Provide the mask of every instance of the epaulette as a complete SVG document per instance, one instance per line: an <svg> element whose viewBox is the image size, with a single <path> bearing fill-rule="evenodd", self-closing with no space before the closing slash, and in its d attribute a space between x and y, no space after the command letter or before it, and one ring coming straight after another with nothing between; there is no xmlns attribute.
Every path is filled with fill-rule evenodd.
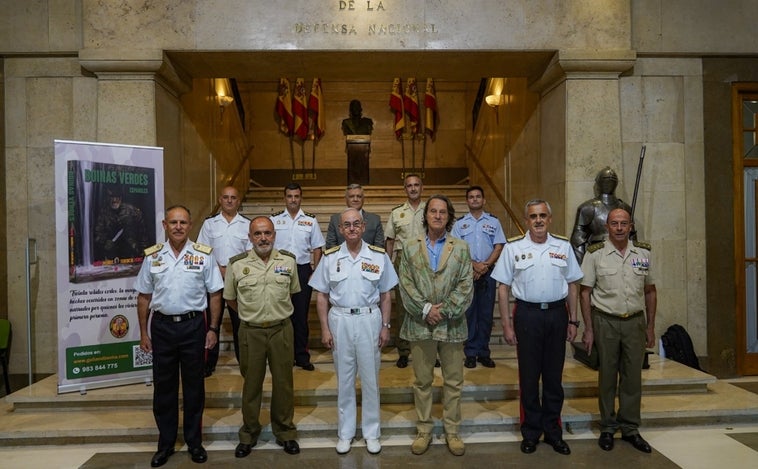
<svg viewBox="0 0 758 469"><path fill-rule="evenodd" d="M209 220L214 218L219 214L217 213L210 215L204 220Z"/></svg>
<svg viewBox="0 0 758 469"><path fill-rule="evenodd" d="M205 254L210 254L213 250L213 248L209 246L199 243L194 243L193 245L193 249Z"/></svg>
<svg viewBox="0 0 758 469"><path fill-rule="evenodd" d="M467 215L465 214L461 216L456 219L456 221L460 221L462 219Z"/></svg>
<svg viewBox="0 0 758 469"><path fill-rule="evenodd" d="M392 208L390 211L393 211L397 209L403 207L401 206L405 205L404 203L399 205L398 205Z"/></svg>
<svg viewBox="0 0 758 469"><path fill-rule="evenodd" d="M509 238L507 240L508 243L512 243L520 240L524 238L526 236L524 235L519 235L521 236L517 236Z"/></svg>
<svg viewBox="0 0 758 469"><path fill-rule="evenodd" d="M370 250L382 253L386 253L386 251L384 248L377 246L369 244L368 247Z"/></svg>
<svg viewBox="0 0 758 469"><path fill-rule="evenodd" d="M296 259L296 255L286 250L279 250L279 254L280 253L287 256L291 257L294 259Z"/></svg>
<svg viewBox="0 0 758 469"><path fill-rule="evenodd" d="M286 210L282 210L271 214L270 216L273 217L281 215Z"/></svg>
<svg viewBox="0 0 758 469"><path fill-rule="evenodd" d="M312 218L316 218L316 215L312 213L308 212L303 212L304 214L305 215Z"/></svg>
<svg viewBox="0 0 758 469"><path fill-rule="evenodd" d="M144 254L145 256L149 256L158 252L163 248L163 244L162 243L158 243L145 249L144 250Z"/></svg>
<svg viewBox="0 0 758 469"><path fill-rule="evenodd" d="M642 248L647 250L650 251L652 250L652 246L649 242L639 241L635 241L637 240L633 241L633 245L636 247Z"/></svg>
<svg viewBox="0 0 758 469"><path fill-rule="evenodd" d="M324 255L328 255L333 253L339 251L340 247L340 245L335 245L337 246L332 246L332 247L327 249L324 251Z"/></svg>
<svg viewBox="0 0 758 469"><path fill-rule="evenodd" d="M569 241L569 238L565 237L566 236L559 235L552 233L550 233L550 235L558 239L564 240L565 241Z"/></svg>
<svg viewBox="0 0 758 469"><path fill-rule="evenodd" d="M243 214L238 212L238 215L247 220L251 220L250 218Z"/></svg>
<svg viewBox="0 0 758 469"><path fill-rule="evenodd" d="M601 242L597 242L590 245L586 248L587 252L592 253L596 252L604 247L604 241L599 241Z"/></svg>
<svg viewBox="0 0 758 469"><path fill-rule="evenodd" d="M245 258L249 255L248 254L247 252L243 252L243 253L238 254L230 258L229 257L228 265L232 265L235 262Z"/></svg>

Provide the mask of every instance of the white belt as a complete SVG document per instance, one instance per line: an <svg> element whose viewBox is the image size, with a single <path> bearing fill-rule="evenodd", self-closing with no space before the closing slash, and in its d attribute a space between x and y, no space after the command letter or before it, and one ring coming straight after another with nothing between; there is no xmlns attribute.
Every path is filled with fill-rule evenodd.
<svg viewBox="0 0 758 469"><path fill-rule="evenodd" d="M364 314L368 314L372 312L372 308L376 308L371 306L367 307L350 308L344 307L332 306L331 310L338 313L356 315Z"/></svg>

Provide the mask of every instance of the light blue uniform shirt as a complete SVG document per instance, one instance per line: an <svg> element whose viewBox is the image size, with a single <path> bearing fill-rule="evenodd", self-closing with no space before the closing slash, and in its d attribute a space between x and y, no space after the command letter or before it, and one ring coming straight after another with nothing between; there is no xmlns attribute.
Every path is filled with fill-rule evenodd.
<svg viewBox="0 0 758 469"><path fill-rule="evenodd" d="M497 218L483 211L478 220L468 213L456 221L451 232L452 236L463 240L468 243L471 257L474 262L483 262L487 260L497 244L506 244L506 239L501 224Z"/></svg>

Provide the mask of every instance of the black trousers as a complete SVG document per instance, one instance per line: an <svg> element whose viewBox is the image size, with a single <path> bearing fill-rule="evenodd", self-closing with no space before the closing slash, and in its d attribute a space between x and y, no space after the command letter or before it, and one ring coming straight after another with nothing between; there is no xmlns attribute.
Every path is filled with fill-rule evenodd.
<svg viewBox="0 0 758 469"><path fill-rule="evenodd" d="M301 291L291 296L294 311L291 317L294 333L294 360L296 364L305 364L310 363L310 355L308 347L309 333L308 315L311 301L312 289L308 284L309 279L313 271L309 262L306 264L298 264L298 274Z"/></svg>
<svg viewBox="0 0 758 469"><path fill-rule="evenodd" d="M223 298L221 300L221 313L219 319L219 327L221 327L223 320L224 309L228 310L232 325L233 333L233 342L235 355L238 363L240 359L239 354L239 339L238 337L240 325L240 321L238 313L229 306ZM206 368L212 371L215 370L218 360L220 348L220 335L219 340L213 348L208 350L206 361ZM205 312L206 316L206 326L210 325L211 317L210 310L208 307ZM208 303L210 306L210 295L209 297Z"/></svg>
<svg viewBox="0 0 758 469"><path fill-rule="evenodd" d="M176 442L178 430L179 398L179 381L181 376L183 403L183 428L184 440L190 449L202 445L202 417L204 409L204 377L205 339L206 333L203 314L199 314L195 317L183 322L175 322L154 318L151 322L151 337L153 349L153 412L159 432L158 450L173 448Z"/></svg>
<svg viewBox="0 0 758 469"><path fill-rule="evenodd" d="M539 306L517 301L514 313L514 327L517 340L521 417L521 432L524 439L538 440L544 434L546 438L557 440L562 438L561 412L564 399L564 393L562 385L562 374L564 365L568 320L568 315L565 303L542 310ZM540 397L540 379L542 383L542 394Z"/></svg>

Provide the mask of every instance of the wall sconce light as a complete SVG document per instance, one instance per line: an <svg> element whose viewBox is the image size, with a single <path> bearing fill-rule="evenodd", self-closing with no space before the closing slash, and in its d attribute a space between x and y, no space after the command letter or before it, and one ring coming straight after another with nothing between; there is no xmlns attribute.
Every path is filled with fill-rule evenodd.
<svg viewBox="0 0 758 469"><path fill-rule="evenodd" d="M500 105L502 105L505 101L504 96L500 94L492 94L494 95L489 95L485 97L485 102L496 111L496 123L499 124L499 112L498 110Z"/></svg>
<svg viewBox="0 0 758 469"><path fill-rule="evenodd" d="M223 123L223 117L225 109L228 106L233 102L234 98L230 96L221 95L217 96L220 108L221 123L222 121Z"/></svg>

